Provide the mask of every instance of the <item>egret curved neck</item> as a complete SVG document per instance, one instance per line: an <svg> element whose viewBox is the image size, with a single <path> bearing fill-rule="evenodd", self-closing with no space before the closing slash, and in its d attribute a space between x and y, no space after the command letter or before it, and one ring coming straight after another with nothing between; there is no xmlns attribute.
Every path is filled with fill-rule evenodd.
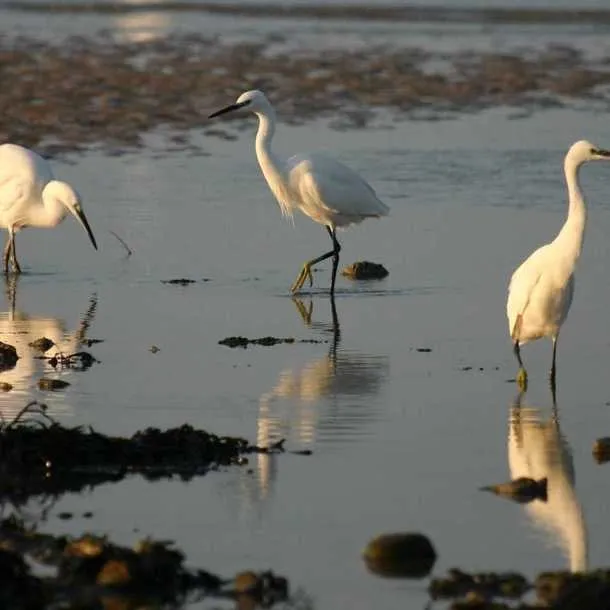
<svg viewBox="0 0 610 610"><path fill-rule="evenodd" d="M579 179L579 173L580 165L566 159L564 166L565 175L569 201L567 218L562 228L555 241L562 242L565 252L571 254L577 259L580 254L583 241L586 222L586 211L584 199L580 188Z"/></svg>
<svg viewBox="0 0 610 610"><path fill-rule="evenodd" d="M271 149L271 141L275 132L275 127L276 117L275 112L271 107L262 112L256 112L259 122L259 126L256 137L256 153L259 164L265 178L270 188L277 199L284 214L289 214L289 207L288 203L290 198L288 185L286 183L284 164L276 157Z"/></svg>
<svg viewBox="0 0 610 610"><path fill-rule="evenodd" d="M53 227L59 224L64 218L67 211L65 207L53 193L53 180L45 186L42 192L42 205L32 206L28 211L28 216L26 224L31 227Z"/></svg>

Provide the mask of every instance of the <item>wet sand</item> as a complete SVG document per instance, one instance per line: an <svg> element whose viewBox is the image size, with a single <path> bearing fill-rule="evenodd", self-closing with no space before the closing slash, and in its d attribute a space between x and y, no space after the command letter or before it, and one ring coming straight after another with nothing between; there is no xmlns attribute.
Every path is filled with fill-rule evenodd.
<svg viewBox="0 0 610 610"><path fill-rule="evenodd" d="M466 51L442 54L416 48L375 47L362 50L311 50L298 53L274 50L282 40L276 36L258 43L227 44L193 35L132 44L74 38L59 46L23 38L4 45L0 53L4 92L0 100L0 140L12 139L50 153L81 150L99 144L115 154L144 145L143 135L162 128L168 132L168 148L197 152L187 130L198 128L211 138L235 138L235 129L226 126L232 121L208 121L208 113L231 102L243 89L260 88L271 97L283 122L298 124L321 118L332 118L335 129L367 128L385 111L395 120L414 118L435 120L504 105L530 111L543 108L569 106L585 101L598 110L609 108L610 55L592 59L577 48L555 45L542 50L505 53ZM211 143L203 148L207 153L215 146Z"/></svg>

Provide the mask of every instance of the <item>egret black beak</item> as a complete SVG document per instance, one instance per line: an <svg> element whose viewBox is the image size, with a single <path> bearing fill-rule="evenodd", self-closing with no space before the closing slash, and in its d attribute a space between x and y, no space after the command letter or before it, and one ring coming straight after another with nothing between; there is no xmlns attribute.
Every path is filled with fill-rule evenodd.
<svg viewBox="0 0 610 610"><path fill-rule="evenodd" d="M94 248L97 250L98 249L96 241L89 224L84 213L82 209L80 206L74 208L74 215L77 219L81 225L86 231Z"/></svg>
<svg viewBox="0 0 610 610"><path fill-rule="evenodd" d="M610 158L610 150L600 149L596 149L593 151L595 155L606 158Z"/></svg>
<svg viewBox="0 0 610 610"><path fill-rule="evenodd" d="M239 103L234 103L211 114L210 114L208 118L214 118L233 111L238 110L244 107L249 104L249 100Z"/></svg>

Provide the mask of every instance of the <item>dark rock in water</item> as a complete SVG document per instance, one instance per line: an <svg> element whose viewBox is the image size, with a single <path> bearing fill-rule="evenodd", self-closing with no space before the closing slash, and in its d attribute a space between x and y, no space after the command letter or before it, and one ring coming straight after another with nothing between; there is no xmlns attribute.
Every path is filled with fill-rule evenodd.
<svg viewBox="0 0 610 610"><path fill-rule="evenodd" d="M395 533L381 535L370 541L363 553L364 559L368 569L375 574L386 577L401 578L423 578L429 574L436 560L437 555L429 539L424 535L417 533Z"/></svg>
<svg viewBox="0 0 610 610"><path fill-rule="evenodd" d="M281 338L268 336L254 339L250 339L240 336L234 336L232 337L228 337L218 342L220 345L224 345L231 348L241 347L242 348L246 348L250 345L273 346L279 344L290 344L295 343L295 338Z"/></svg>
<svg viewBox="0 0 610 610"><path fill-rule="evenodd" d="M348 278L356 280L381 279L386 277L390 274L383 265L367 261L359 261L345 267L341 271L342 275Z"/></svg>
<svg viewBox="0 0 610 610"><path fill-rule="evenodd" d="M186 598L200 599L214 597L220 600L247 597L247 603L238 603L239 608L271 607L288 599L288 580L271 572L243 573L235 578L224 578L202 569L186 568L184 554L167 542L145 538L131 548L112 543L108 538L85 533L78 538L42 533L13 517L0 520L0 543L12 551L0 549L0 571L2 578L0 589L0 607L13 610L36 610L46 608L67 608L67 599L71 608L181 608ZM34 558L53 569L50 574L39 577L31 574L26 558Z"/></svg>
<svg viewBox="0 0 610 610"><path fill-rule="evenodd" d="M194 283L196 283L196 280L185 278L173 278L175 279L166 280L162 280L162 283L172 285L178 285L185 286Z"/></svg>
<svg viewBox="0 0 610 610"><path fill-rule="evenodd" d="M63 389L71 384L70 383L59 379L41 378L38 383L39 389L44 390L56 390Z"/></svg>
<svg viewBox="0 0 610 610"><path fill-rule="evenodd" d="M16 351L15 347L9 344L0 341L0 371L9 369L13 368L16 364L19 358Z"/></svg>
<svg viewBox="0 0 610 610"><path fill-rule="evenodd" d="M455 568L449 571L447 577L433 579L429 586L429 595L433 600L463 598L470 600L488 600L491 605L474 605L473 608L492 608L503 607L494 605L490 600L495 597L510 599L519 599L532 588L529 582L520 574L511 572L505 573L480 573L470 574Z"/></svg>
<svg viewBox="0 0 610 610"><path fill-rule="evenodd" d="M535 582L536 593L539 601L544 607L561 608L561 610L607 610L610 606L610 569L601 569L590 572L575 573L565 572L549 572L538 575Z"/></svg>
<svg viewBox="0 0 610 610"><path fill-rule="evenodd" d="M266 447L253 446L243 438L219 436L186 425L166 430L150 428L137 432L130 438L109 436L96 432L89 427L66 428L49 416L45 405L34 402L27 404L11 421L0 421L0 443L2 458L0 473L0 504L10 502L20 505L33 495L58 495L69 491L76 492L105 483L122 481L127 476L139 475L149 480L178 477L185 481L200 476L219 466L247 465L247 454L279 454L284 452L283 441Z"/></svg>
<svg viewBox="0 0 610 610"><path fill-rule="evenodd" d="M593 456L596 462L600 464L610 461L610 437L603 437L596 440L593 446Z"/></svg>
<svg viewBox="0 0 610 610"><path fill-rule="evenodd" d="M39 351L43 353L47 351L56 344L53 341L45 337L38 338L34 341L29 343L28 345Z"/></svg>
<svg viewBox="0 0 610 610"><path fill-rule="evenodd" d="M547 477L537 481L527 477L521 477L514 480L500 484L482 487L480 490L489 491L498 495L512 500L519 503L528 503L536 499L547 502Z"/></svg>
<svg viewBox="0 0 610 610"><path fill-rule="evenodd" d="M160 348L158 346L154 345L152 345L149 349L150 352L154 354L159 352L160 350Z"/></svg>

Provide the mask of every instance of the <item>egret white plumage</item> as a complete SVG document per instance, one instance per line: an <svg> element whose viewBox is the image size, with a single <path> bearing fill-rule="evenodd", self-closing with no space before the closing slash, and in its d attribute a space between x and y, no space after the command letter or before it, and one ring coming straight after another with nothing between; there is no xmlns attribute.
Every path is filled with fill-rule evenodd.
<svg viewBox="0 0 610 610"><path fill-rule="evenodd" d="M506 308L510 333L519 367L518 382L523 387L527 382L527 374L520 355L520 346L530 341L549 336L553 344L552 361L550 377L551 385L555 385L557 342L561 327L567 317L574 295L574 272L582 247L586 221L585 203L579 184L579 169L583 163L595 160L610 160L610 151L601 149L583 140L573 144L565 156L564 170L568 193L568 212L566 221L554 240L533 252L514 272L510 281Z"/></svg>
<svg viewBox="0 0 610 610"><path fill-rule="evenodd" d="M4 273L9 273L9 259L15 273L20 273L21 269L16 257L15 234L20 230L27 227L51 228L57 226L64 218L67 212L72 213L87 233L95 250L97 245L89 224L82 209L79 194L66 182L55 180L49 163L35 152L18 145L6 143L0 146L0 227L5 227L9 233L3 256Z"/></svg>
<svg viewBox="0 0 610 610"><path fill-rule="evenodd" d="M240 95L235 103L211 114L210 118L244 108L256 114L260 122L256 138L256 155L263 174L284 216L292 216L295 207L316 222L326 227L333 244L332 250L305 263L291 288L291 292L297 292L308 278L313 285L311 269L315 264L332 257L333 263L331 286L331 295L334 291L341 247L336 236L336 230L362 221L366 218L386 216L390 210L377 196L371 186L356 173L336 160L321 154L299 154L284 160L276 156L271 149L271 142L275 131L276 113L266 96L259 90L250 90Z"/></svg>

